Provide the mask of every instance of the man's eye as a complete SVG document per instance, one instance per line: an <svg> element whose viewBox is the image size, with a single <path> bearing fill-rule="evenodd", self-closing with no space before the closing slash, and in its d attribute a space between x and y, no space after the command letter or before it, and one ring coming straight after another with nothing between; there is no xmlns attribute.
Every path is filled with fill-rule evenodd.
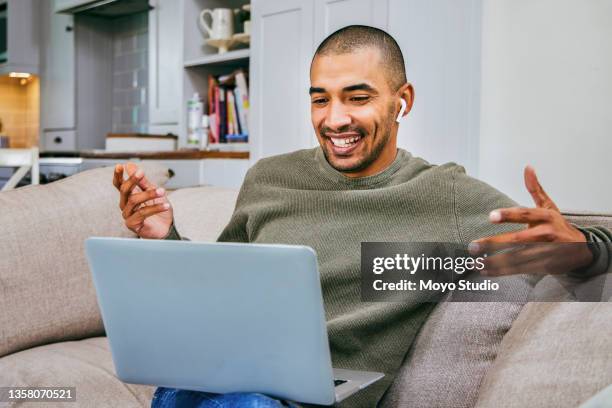
<svg viewBox="0 0 612 408"><path fill-rule="evenodd" d="M354 96L350 98L351 101L356 102L367 102L370 98L369 96L365 95L361 96Z"/></svg>
<svg viewBox="0 0 612 408"><path fill-rule="evenodd" d="M326 101L327 100L323 98L320 98L312 100L312 103L317 105L321 105L325 103Z"/></svg>

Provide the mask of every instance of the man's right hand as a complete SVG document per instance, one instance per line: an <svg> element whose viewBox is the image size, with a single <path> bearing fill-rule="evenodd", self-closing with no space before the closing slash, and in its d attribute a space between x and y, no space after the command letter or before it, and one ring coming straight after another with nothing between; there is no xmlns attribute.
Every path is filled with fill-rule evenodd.
<svg viewBox="0 0 612 408"><path fill-rule="evenodd" d="M163 188L159 188L145 177L144 172L131 162L125 165L117 164L114 172L113 183L120 193L119 205L126 227L142 238L157 239L162 239L168 235L173 219L173 212L172 207ZM127 172L128 178L124 181L124 171Z"/></svg>

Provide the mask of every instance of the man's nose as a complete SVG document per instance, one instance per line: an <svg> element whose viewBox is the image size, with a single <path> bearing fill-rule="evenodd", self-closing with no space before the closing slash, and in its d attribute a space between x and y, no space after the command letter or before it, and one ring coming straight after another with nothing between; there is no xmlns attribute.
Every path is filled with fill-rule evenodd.
<svg viewBox="0 0 612 408"><path fill-rule="evenodd" d="M348 113L343 104L339 103L331 103L329 109L325 125L333 130L337 130L350 124L351 122L351 118Z"/></svg>

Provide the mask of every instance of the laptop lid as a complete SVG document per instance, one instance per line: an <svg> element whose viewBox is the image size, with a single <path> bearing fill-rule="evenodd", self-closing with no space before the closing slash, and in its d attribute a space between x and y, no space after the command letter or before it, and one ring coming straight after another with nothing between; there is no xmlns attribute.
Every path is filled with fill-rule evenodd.
<svg viewBox="0 0 612 408"><path fill-rule="evenodd" d="M121 381L219 393L240 392L259 392L285 399L318 404L334 403L334 385L316 255L312 249L303 246L217 243L111 238L88 238L86 242L86 250L117 374Z"/></svg>

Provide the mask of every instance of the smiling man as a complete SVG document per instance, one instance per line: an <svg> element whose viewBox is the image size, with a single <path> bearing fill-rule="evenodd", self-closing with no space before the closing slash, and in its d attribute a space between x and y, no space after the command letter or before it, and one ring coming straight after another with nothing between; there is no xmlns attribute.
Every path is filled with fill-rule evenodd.
<svg viewBox="0 0 612 408"><path fill-rule="evenodd" d="M413 87L407 82L402 54L398 46L391 38L366 46L360 31L346 29L343 35L331 36L319 46L311 65L311 75L312 85L309 91L311 98L311 117L319 142L327 160L334 168L349 177L362 177L378 173L390 166L396 156L397 123L395 119L401 108L401 98L406 105L403 114L409 114L414 97Z"/></svg>
<svg viewBox="0 0 612 408"><path fill-rule="evenodd" d="M333 364L338 368L384 372L386 378L339 404L348 407L374 407L392 382L412 342L434 305L415 298L402 303L366 303L360 299L360 244L367 241L453 242L467 244L475 240L582 242L589 240L610 240L609 231L599 228L579 230L566 221L539 184L532 169L525 169L525 183L535 200L537 209L518 208L512 200L490 186L466 175L463 168L453 163L435 166L397 147L398 119L409 114L414 100L414 88L407 82L402 53L394 39L382 30L364 26L348 26L332 34L318 47L311 64L311 117L320 147L263 159L250 169L243 183L232 218L218 241L308 245L317 251ZM120 205L126 225L143 238L182 239L173 224L172 210L164 191L149 183L142 172L129 167L127 181L123 181L123 166L117 166L114 182L120 193ZM218 395L158 388L152 406L192 406L281 407L281 402L258 394ZM594 260L590 252L584 252L579 267L587 267Z"/></svg>

